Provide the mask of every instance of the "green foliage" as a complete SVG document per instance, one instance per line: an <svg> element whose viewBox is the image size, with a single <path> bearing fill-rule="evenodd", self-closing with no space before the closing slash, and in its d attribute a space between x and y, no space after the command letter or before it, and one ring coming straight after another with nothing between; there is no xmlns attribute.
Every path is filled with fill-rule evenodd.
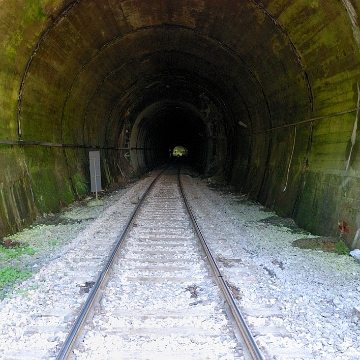
<svg viewBox="0 0 360 360"><path fill-rule="evenodd" d="M77 191L77 196L80 198L89 191L89 187L88 183L81 173L78 172L73 175L73 180L75 187L76 193Z"/></svg>
<svg viewBox="0 0 360 360"><path fill-rule="evenodd" d="M0 246L0 254L3 254L6 259L13 259L25 254L30 255L34 255L35 251L33 248L28 247L28 245L17 246L15 247L10 248L6 248L1 245Z"/></svg>
<svg viewBox="0 0 360 360"><path fill-rule="evenodd" d="M111 178L109 168L106 162L105 162L103 167L105 172L107 183L108 184L112 183L111 182Z"/></svg>
<svg viewBox="0 0 360 360"><path fill-rule="evenodd" d="M343 241L340 241L334 244L334 248L335 248L338 254L343 255L349 255L349 251L348 249Z"/></svg>
<svg viewBox="0 0 360 360"><path fill-rule="evenodd" d="M30 270L21 270L18 268L10 266L11 267L7 267L0 269L0 289L7 285L14 283L16 281L23 281L29 278L32 274Z"/></svg>

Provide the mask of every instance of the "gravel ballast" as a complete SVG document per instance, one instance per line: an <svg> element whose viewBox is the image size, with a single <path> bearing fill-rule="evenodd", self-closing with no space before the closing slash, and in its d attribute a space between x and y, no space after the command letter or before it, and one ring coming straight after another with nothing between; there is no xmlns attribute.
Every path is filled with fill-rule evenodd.
<svg viewBox="0 0 360 360"><path fill-rule="evenodd" d="M272 359L331 359L354 360L360 358L360 263L350 256L319 250L302 249L293 246L293 242L301 238L316 238L288 222L275 221L276 214L265 211L263 207L225 189L214 191L205 180L183 175L187 195L215 258L220 262L224 274L234 290L233 294L247 319L257 341ZM10 290L1 302L0 317L0 359L19 359L22 353L27 358L53 358L66 335L66 325L59 331L63 323L70 324L75 314L65 311L77 304L79 308L87 295L78 288L96 277L102 264L98 241L100 233L104 252L111 247L116 237L115 227L120 231L125 220L135 206L130 199L142 195L143 188L153 179L151 175L125 188L111 192L97 201L89 198L83 204L75 204L59 215L48 216L43 221L10 238L26 244L35 250L35 254L12 260L12 265L20 265L34 272L33 276ZM84 269L80 255L92 251L100 258L88 269ZM81 271L83 283L75 280L77 271ZM59 317L39 315L47 313L54 314L59 310ZM40 331L47 325L46 335ZM53 332L49 331L49 326L53 326Z"/></svg>
<svg viewBox="0 0 360 360"><path fill-rule="evenodd" d="M247 200L244 196L235 195L226 190L213 192L204 181L197 179L189 182L189 177L184 181L190 185L189 198L201 223L205 218L208 224L203 230L216 259L226 258L238 260L247 271L240 273L254 281L238 281L233 268L224 266L223 271L242 293L238 302L246 314L246 309L251 309L247 317L255 333L261 332L256 338L259 343L265 345L273 359L336 359L351 360L360 359L360 318L359 314L360 296L360 263L350 256L316 250L300 249L291 244L299 238L315 238L296 226L276 226L266 219L278 218L277 224L284 223L274 213L266 211L260 205ZM261 318L253 316L265 308L280 309L280 316ZM280 337L266 331L266 326L280 327L288 331ZM202 196L200 200L197 195L201 190Z"/></svg>

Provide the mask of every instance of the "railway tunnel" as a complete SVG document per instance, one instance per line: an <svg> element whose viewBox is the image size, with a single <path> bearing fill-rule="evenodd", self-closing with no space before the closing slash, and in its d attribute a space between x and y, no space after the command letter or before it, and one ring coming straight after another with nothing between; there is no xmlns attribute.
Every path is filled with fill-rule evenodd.
<svg viewBox="0 0 360 360"><path fill-rule="evenodd" d="M169 150L179 145L188 149L187 161L205 177L215 182L227 183L281 215L291 217L302 227L313 234L342 236L351 248L359 247L360 203L358 125L360 66L360 35L359 22L360 4L358 0L246 0L242 1L186 0L177 1L141 0L2 0L0 7L1 44L0 95L0 234L5 235L27 226L40 214L54 212L89 192L88 150L99 150L101 154L103 184L108 185L138 177L169 160Z"/></svg>

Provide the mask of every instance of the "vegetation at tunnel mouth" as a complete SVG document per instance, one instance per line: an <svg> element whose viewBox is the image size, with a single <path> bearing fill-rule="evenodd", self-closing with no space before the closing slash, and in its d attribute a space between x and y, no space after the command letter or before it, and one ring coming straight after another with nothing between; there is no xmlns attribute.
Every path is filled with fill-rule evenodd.
<svg viewBox="0 0 360 360"><path fill-rule="evenodd" d="M14 266L11 261L24 255L28 255L31 256L35 254L35 250L27 245L10 239L6 239L1 242L0 247L0 300L4 298L9 289L13 287L17 282L26 280L32 275L32 271L27 269L23 269L19 266Z"/></svg>

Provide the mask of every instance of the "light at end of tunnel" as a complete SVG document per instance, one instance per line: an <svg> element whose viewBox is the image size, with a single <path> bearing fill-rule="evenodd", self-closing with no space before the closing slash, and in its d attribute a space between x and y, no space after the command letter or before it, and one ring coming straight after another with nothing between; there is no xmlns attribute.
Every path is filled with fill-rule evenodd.
<svg viewBox="0 0 360 360"><path fill-rule="evenodd" d="M185 147L181 146L176 146L172 151L172 156L177 157L187 156L188 155L188 151Z"/></svg>

